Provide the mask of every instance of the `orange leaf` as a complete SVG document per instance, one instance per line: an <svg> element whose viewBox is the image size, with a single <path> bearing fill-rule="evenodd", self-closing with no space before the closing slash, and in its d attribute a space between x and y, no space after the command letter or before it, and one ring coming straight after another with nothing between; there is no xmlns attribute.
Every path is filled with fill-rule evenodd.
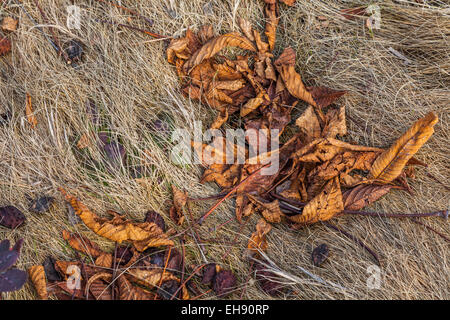
<svg viewBox="0 0 450 320"><path fill-rule="evenodd" d="M168 236L154 223L145 222L141 223L135 223L125 220L121 216L117 216L110 220L105 219L98 216L87 208L83 203L76 198L66 192L63 188L58 188L71 205L77 214L86 225L89 228L97 234L106 238L120 243L123 241L131 241L138 251L143 251L149 247L153 247L169 245L173 245L173 241L168 239Z"/></svg>
<svg viewBox="0 0 450 320"><path fill-rule="evenodd" d="M29 122L32 128L35 128L37 124L37 120L34 114L33 115L33 111L31 97L27 92L26 97L26 109L25 109L28 122Z"/></svg>
<svg viewBox="0 0 450 320"><path fill-rule="evenodd" d="M266 234L272 229L271 225L266 222L262 217L258 222L256 226L256 230L252 235L248 243L248 248L252 253L257 254L258 254L258 250L266 251L268 245L267 243Z"/></svg>
<svg viewBox="0 0 450 320"><path fill-rule="evenodd" d="M65 239L72 248L82 253L90 256L96 258L104 253L98 246L98 245L81 235L71 233L63 229L62 234L63 238Z"/></svg>
<svg viewBox="0 0 450 320"><path fill-rule="evenodd" d="M6 38L0 36L0 56L4 55L10 52L11 50L11 41Z"/></svg>
<svg viewBox="0 0 450 320"><path fill-rule="evenodd" d="M194 67L199 64L206 59L210 58L217 54L219 51L228 46L240 47L240 48L252 51L256 51L256 49L250 40L239 35L238 33L234 32L218 36L210 40L205 44L190 57L185 63L184 68L186 71L190 71Z"/></svg>
<svg viewBox="0 0 450 320"><path fill-rule="evenodd" d="M35 265L37 266L33 266L28 269L28 273L33 284L36 290L38 295L41 300L48 300L47 286L45 273L44 268L42 265Z"/></svg>
<svg viewBox="0 0 450 320"><path fill-rule="evenodd" d="M328 182L320 193L310 201L306 205L303 209L302 213L297 215L288 217L293 222L301 224L311 224L316 222L329 220L344 209L341 191L338 178L336 177Z"/></svg>
<svg viewBox="0 0 450 320"><path fill-rule="evenodd" d="M434 131L433 126L438 122L438 118L432 111L424 117L415 122L391 147L380 154L373 164L369 174L369 178L383 183L387 183L392 181L400 175L404 167L407 163L426 141L430 138Z"/></svg>
<svg viewBox="0 0 450 320"><path fill-rule="evenodd" d="M267 21L265 27L265 33L267 37L269 45L270 50L271 52L274 48L275 43L276 39L276 29L279 22L279 17L277 11L277 5L275 4L267 4L265 8L265 13Z"/></svg>
<svg viewBox="0 0 450 320"><path fill-rule="evenodd" d="M359 210L377 200L389 192L392 187L391 185L360 185L348 190L343 193L344 208L350 210Z"/></svg>

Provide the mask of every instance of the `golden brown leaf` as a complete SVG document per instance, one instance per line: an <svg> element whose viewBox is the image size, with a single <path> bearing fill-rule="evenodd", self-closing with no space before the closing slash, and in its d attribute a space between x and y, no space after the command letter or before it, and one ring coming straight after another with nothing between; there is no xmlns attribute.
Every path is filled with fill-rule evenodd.
<svg viewBox="0 0 450 320"><path fill-rule="evenodd" d="M206 43L189 58L186 62L184 66L185 71L189 72L193 67L199 64L203 61L212 57L218 53L219 51L228 46L240 47L240 48L252 51L256 51L256 49L250 40L241 36L237 33L233 32L216 37L210 40Z"/></svg>
<svg viewBox="0 0 450 320"><path fill-rule="evenodd" d="M433 126L438 122L438 118L432 111L424 117L415 122L391 147L378 156L373 165L368 178L379 182L386 183L390 182L399 176L406 164L425 142L430 138L434 131Z"/></svg>
<svg viewBox="0 0 450 320"><path fill-rule="evenodd" d="M296 1L297 0L280 0L280 1L289 6L293 6Z"/></svg>
<svg viewBox="0 0 450 320"><path fill-rule="evenodd" d="M2 22L2 24L1 26L3 30L8 31L15 31L17 28L18 22L19 21L11 17L5 17Z"/></svg>
<svg viewBox="0 0 450 320"><path fill-rule="evenodd" d="M37 124L37 120L33 112L33 110L31 97L27 92L26 97L26 110L25 108L27 119L32 128L35 128Z"/></svg>
<svg viewBox="0 0 450 320"><path fill-rule="evenodd" d="M144 269L130 268L127 272L132 278L131 280L148 287L151 288L158 286L163 282L170 280L175 280L179 281L179 279L170 272L166 270L158 269L150 269L148 270Z"/></svg>
<svg viewBox="0 0 450 320"><path fill-rule="evenodd" d="M67 241L70 246L74 249L84 254L91 256L92 258L96 258L100 256L104 252L98 247L99 246L82 235L71 233L63 229L62 233L63 239Z"/></svg>
<svg viewBox="0 0 450 320"><path fill-rule="evenodd" d="M181 38L177 39L174 39L171 41L167 50L167 59L170 64L175 64L175 59L178 58L183 60L187 60L189 57L187 50L188 42L189 41L185 38Z"/></svg>
<svg viewBox="0 0 450 320"><path fill-rule="evenodd" d="M312 141L310 143L296 151L293 155L297 160L304 162L324 162L330 160L336 156L336 155L346 151L373 152L378 152L383 150L378 148L355 145L341 141L336 139L328 138L320 138Z"/></svg>
<svg viewBox="0 0 450 320"><path fill-rule="evenodd" d="M312 106L308 106L308 107L303 113L296 121L296 125L299 127L303 134L303 143L309 143L315 139L320 138L322 132L318 118L314 109Z"/></svg>
<svg viewBox="0 0 450 320"><path fill-rule="evenodd" d="M214 121L210 128L211 129L219 129L224 124L225 124L228 119L228 111L226 108L224 113L220 112L217 116L217 117Z"/></svg>
<svg viewBox="0 0 450 320"><path fill-rule="evenodd" d="M213 27L209 24L201 26L197 34L201 44L204 44L212 38L214 37L214 32Z"/></svg>
<svg viewBox="0 0 450 320"><path fill-rule="evenodd" d="M238 19L238 23L240 28L246 37L251 41L255 41L255 39L253 35L253 31L251 23L247 20L240 17Z"/></svg>
<svg viewBox="0 0 450 320"><path fill-rule="evenodd" d="M84 133L80 138L77 143L77 148L82 149L83 149L89 146L90 145L90 141L89 136L87 133Z"/></svg>
<svg viewBox="0 0 450 320"><path fill-rule="evenodd" d="M77 214L86 225L89 228L97 234L106 238L120 243L123 241L131 241L138 251L142 251L149 247L163 246L168 245L173 245L173 241L168 239L167 235L154 223L142 222L144 223L135 223L125 220L121 216L117 216L110 220L99 217L85 206L81 201L67 193L63 188L58 188L71 205Z"/></svg>
<svg viewBox="0 0 450 320"><path fill-rule="evenodd" d="M265 13L267 21L266 22L265 29L265 33L267 37L270 50L271 52L274 48L276 39L276 29L278 25L279 21L279 17L277 11L277 4L267 4L265 7Z"/></svg>
<svg viewBox="0 0 450 320"><path fill-rule="evenodd" d="M311 93L313 99L319 107L324 108L325 108L334 102L338 98L346 93L346 91L344 91L336 90L325 87L306 87L307 91Z"/></svg>
<svg viewBox="0 0 450 320"><path fill-rule="evenodd" d="M252 195L248 195L249 198L252 202L258 209L261 213L265 220L271 223L280 223L281 221L281 217L284 215L280 209L278 200L276 200L272 202L264 202Z"/></svg>
<svg viewBox="0 0 450 320"><path fill-rule="evenodd" d="M308 92L301 78L300 74L296 72L293 65L286 65L281 65L276 67L282 78L286 87L290 94L297 98L301 99L309 104L318 107L312 96L310 92Z"/></svg>
<svg viewBox="0 0 450 320"><path fill-rule="evenodd" d="M322 133L322 137L327 138L336 138L337 135L343 136L347 134L346 120L345 115L345 106L341 106L340 108L336 109L331 109L327 112L326 117L326 123Z"/></svg>
<svg viewBox="0 0 450 320"><path fill-rule="evenodd" d="M89 290L96 300L112 300L111 286L109 285L112 280L112 275L106 272L102 272L96 274L89 278L86 284L86 296ZM107 282L108 284L106 284L103 281Z"/></svg>
<svg viewBox="0 0 450 320"><path fill-rule="evenodd" d="M265 61L266 67L264 71L264 74L266 78L271 80L273 81L277 81L277 77L270 57L266 57Z"/></svg>
<svg viewBox="0 0 450 320"><path fill-rule="evenodd" d="M120 275L117 279L117 283L119 290L119 300L152 300L155 298L155 294L136 286L132 285L130 281L124 275Z"/></svg>
<svg viewBox="0 0 450 320"><path fill-rule="evenodd" d="M256 30L253 30L253 33L258 51L261 54L263 54L269 51L269 44L263 41L262 41L260 33Z"/></svg>
<svg viewBox="0 0 450 320"><path fill-rule="evenodd" d="M274 61L275 66L287 65L291 65L293 66L295 65L296 55L295 51L290 47L286 47L288 48L285 48L281 55Z"/></svg>
<svg viewBox="0 0 450 320"><path fill-rule="evenodd" d="M267 233L272 229L271 225L266 222L265 219L261 218L258 222L256 226L256 230L251 236L248 243L248 249L254 254L259 255L258 250L264 251L266 250L268 245L266 237Z"/></svg>
<svg viewBox="0 0 450 320"><path fill-rule="evenodd" d="M35 265L37 266L33 266L28 269L28 273L38 295L39 299L44 300L48 300L47 285L45 273L44 268L42 265Z"/></svg>
<svg viewBox="0 0 450 320"><path fill-rule="evenodd" d="M329 220L344 209L341 191L338 178L336 177L327 183L321 193L320 193L310 201L306 205L303 209L302 213L297 215L288 217L291 221L300 224L311 224L316 222Z"/></svg>
<svg viewBox="0 0 450 320"><path fill-rule="evenodd" d="M256 97L249 100L246 104L241 107L240 113L241 117L243 117L247 115L251 112L257 109L265 100L269 100L269 99L266 92L265 91L261 91Z"/></svg>
<svg viewBox="0 0 450 320"><path fill-rule="evenodd" d="M95 261L95 265L106 268L111 268L113 265L113 258L112 254L106 253L102 253L100 256L99 255Z"/></svg>
<svg viewBox="0 0 450 320"><path fill-rule="evenodd" d="M344 192L343 195L344 208L350 210L359 210L372 203L380 198L384 195L388 193L393 186L389 185L372 185L364 184L355 187Z"/></svg>

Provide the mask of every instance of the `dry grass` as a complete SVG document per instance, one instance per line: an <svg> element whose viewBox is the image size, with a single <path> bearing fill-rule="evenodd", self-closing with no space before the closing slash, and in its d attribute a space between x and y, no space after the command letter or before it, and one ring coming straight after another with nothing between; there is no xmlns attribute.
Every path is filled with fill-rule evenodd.
<svg viewBox="0 0 450 320"><path fill-rule="evenodd" d="M91 208L102 215L108 209L125 212L129 218L142 219L146 210L155 209L167 216L171 199L170 184L174 183L188 191L194 197L217 193L215 185L200 185L198 179L202 169L197 166L179 167L169 162L170 138L152 129L152 120L163 118L174 128L192 128L193 120L202 120L206 126L214 117L215 111L187 100L180 95L175 70L165 62L165 43L142 34L94 21L107 18L126 23L129 16L120 10L96 1L84 2L81 31L68 30L65 23L66 7L71 1L45 0L40 2L62 42L75 38L80 39L86 46L85 61L75 70L58 58L50 45L13 1L5 1L0 12L1 17L12 15L20 18L19 30L10 36L13 43L12 55L0 59L0 113L11 109L13 116L9 124L0 128L0 205L14 204L27 215L27 225L12 231L0 227L0 239L26 239L18 267L24 268L41 263L48 254L62 259L74 257L61 238L61 229L77 230L110 249L111 243L97 237L83 225L70 225L67 216L67 209L56 189L60 185L74 191ZM441 1L387 1L381 3L381 29L370 32L360 19L344 20L337 13L339 9L364 4L366 1L320 1L298 0L294 8L282 6L276 53L291 45L297 53L297 67L307 84L320 84L350 91L341 101L347 106L349 139L365 145L385 147L394 141L411 123L431 110L435 110L440 120L431 139L416 156L430 165L427 169L421 168L411 185L414 195L395 190L370 208L382 212L427 212L449 207L449 194L445 187L427 176L426 171L445 183L450 177L449 156L450 8ZM443 239L408 220L345 216L333 220L336 224L360 237L381 256L382 285L380 289L369 290L366 285L371 257L353 242L320 224L297 231L289 230L286 225L275 226L269 236L268 256L288 286L295 290L283 299L450 299L449 245ZM262 1L179 0L171 1L177 17L169 17L162 1L121 1L155 21L152 31L178 37L189 27L195 29L210 22L218 33L237 30L236 17L243 16L262 29L264 24ZM242 296L241 289L247 279L249 264L244 257L244 249L257 216L241 230L234 220L215 233L209 229L233 217L233 201L229 200L202 226L200 233L206 237L217 236L218 242L204 245L207 261L218 261L236 272L240 284L232 298L260 299L269 298L250 280ZM89 98L96 102L101 114L102 127L123 143L128 153L129 166L112 174L102 168L83 166L82 155L75 147L78 137L92 129L85 104ZM28 197L45 194L57 197L57 203L50 213L35 215L28 211ZM323 268L312 267L310 257L312 247L324 242L329 244L332 256ZM26 91L31 95L38 123L35 131L29 127L24 114ZM203 263L202 255L192 239L187 238L187 265ZM137 183L129 172L143 161L150 163L147 181ZM36 297L31 285L17 292L3 295L7 299L32 299ZM447 221L435 218L423 222L449 236ZM34 18L43 23L33 1L27 0L23 4ZM303 270L346 289L338 289L318 283ZM193 205L192 210L197 218L213 203ZM409 65L389 51L390 46L412 61ZM102 156L94 143L88 152L98 161ZM327 17L329 27L318 29L318 16ZM236 234L239 240L230 248L230 242ZM306 107L299 103L297 115ZM145 155L144 150L150 150L151 157Z"/></svg>

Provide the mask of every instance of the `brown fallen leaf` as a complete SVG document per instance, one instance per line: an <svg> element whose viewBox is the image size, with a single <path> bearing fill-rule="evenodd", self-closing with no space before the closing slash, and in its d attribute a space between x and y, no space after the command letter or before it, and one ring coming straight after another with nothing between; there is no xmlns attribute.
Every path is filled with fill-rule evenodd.
<svg viewBox="0 0 450 320"><path fill-rule="evenodd" d="M277 5L276 3L274 4L267 4L265 7L266 24L265 27L265 34L267 37L270 51L273 51L275 45L276 37L276 29L278 25L279 21L279 15L277 11L278 11Z"/></svg>
<svg viewBox="0 0 450 320"><path fill-rule="evenodd" d="M255 39L253 35L253 31L251 23L247 20L240 17L238 19L238 23L240 28L246 37L251 41L255 41Z"/></svg>
<svg viewBox="0 0 450 320"><path fill-rule="evenodd" d="M415 122L391 147L378 156L373 165L368 178L381 183L388 183L392 181L400 175L404 167L413 156L429 138L430 138L434 131L433 126L438 122L438 118L432 111L424 117Z"/></svg>
<svg viewBox="0 0 450 320"><path fill-rule="evenodd" d="M92 258L96 258L104 253L98 246L98 245L91 241L87 238L79 234L71 233L63 229L62 234L63 239L67 241L70 246L74 249L82 253L91 256Z"/></svg>
<svg viewBox="0 0 450 320"><path fill-rule="evenodd" d="M131 280L148 287L152 289L153 288L160 285L163 282L171 280L175 280L179 281L177 277L170 272L166 270L158 269L153 269L147 270L143 269L131 268L126 272L132 277Z"/></svg>
<svg viewBox="0 0 450 320"><path fill-rule="evenodd" d="M17 30L18 20L11 17L5 17L2 22L2 24L1 26L3 30L12 32L13 31Z"/></svg>
<svg viewBox="0 0 450 320"><path fill-rule="evenodd" d="M87 295L89 290L96 300L112 300L112 295L110 283L112 280L112 275L107 272L100 272L90 277L86 284L86 290L85 294ZM107 282L108 284L104 283Z"/></svg>
<svg viewBox="0 0 450 320"><path fill-rule="evenodd" d="M329 255L329 247L324 243L313 249L311 258L314 266L318 267L322 265L328 257Z"/></svg>
<svg viewBox="0 0 450 320"><path fill-rule="evenodd" d="M48 300L47 285L45 273L44 268L42 265L35 265L37 266L33 266L28 269L28 273L38 295L39 299L44 300Z"/></svg>
<svg viewBox="0 0 450 320"><path fill-rule="evenodd" d="M235 276L231 270L220 270L216 275L213 280L213 288L217 296L218 297L222 298L230 294L235 287L237 282Z"/></svg>
<svg viewBox="0 0 450 320"><path fill-rule="evenodd" d="M0 57L10 52L11 50L11 43L8 39L1 36L0 37Z"/></svg>
<svg viewBox="0 0 450 320"><path fill-rule="evenodd" d="M223 124L225 124L228 119L228 111L226 108L225 111L222 113L221 111L217 116L217 117L212 124L210 128L211 129L217 129L221 128Z"/></svg>
<svg viewBox="0 0 450 320"><path fill-rule="evenodd" d="M295 152L292 156L300 161L305 162L325 162L332 159L337 155L342 153L345 151L372 152L378 152L382 151L382 149L357 145L355 145L331 138L320 138L312 141L308 144L302 147Z"/></svg>
<svg viewBox="0 0 450 320"><path fill-rule="evenodd" d="M63 188L58 188L71 205L77 214L86 225L89 228L97 234L113 241L120 243L124 241L131 241L138 251L144 251L146 248L160 246L173 245L173 241L168 239L168 236L154 223L142 222L144 223L136 223L125 220L118 215L111 220L99 217L91 211L79 200L66 192Z"/></svg>
<svg viewBox="0 0 450 320"><path fill-rule="evenodd" d="M265 221L265 219L261 218L258 222L256 226L256 231L252 234L250 239L249 240L247 248L249 249L251 253L258 256L259 254L259 250L266 251L267 247L268 246L266 237L267 233L269 233L271 229L272 228L270 224Z"/></svg>
<svg viewBox="0 0 450 320"><path fill-rule="evenodd" d="M344 209L351 210L359 210L372 203L380 198L384 195L388 193L393 186L391 185L373 185L363 184L350 189L345 191L343 194Z"/></svg>
<svg viewBox="0 0 450 320"><path fill-rule="evenodd" d="M86 148L90 145L90 141L89 134L84 132L80 138L77 143L77 147L78 149L82 149Z"/></svg>
<svg viewBox="0 0 450 320"><path fill-rule="evenodd" d="M276 67L282 78L287 89L291 95L304 101L311 105L316 107L318 106L314 99L312 95L306 88L299 73L295 72L295 67L292 65L287 65L283 64Z"/></svg>
<svg viewBox="0 0 450 320"><path fill-rule="evenodd" d="M117 283L119 290L119 296L120 300L154 300L155 294L148 291L137 286L132 285L130 281L126 277L125 275L122 275L117 278Z"/></svg>
<svg viewBox="0 0 450 320"><path fill-rule="evenodd" d="M192 68L199 64L203 61L212 57L218 53L219 51L228 46L239 47L248 50L252 51L256 51L256 49L250 40L239 35L238 33L234 32L218 36L210 40L206 43L189 58L186 62L183 67L185 71L189 73Z"/></svg>
<svg viewBox="0 0 450 320"><path fill-rule="evenodd" d="M269 100L269 99L266 92L265 91L261 91L256 97L251 99L245 104L241 107L240 113L241 117L243 117L247 115L251 112L257 109L265 100Z"/></svg>
<svg viewBox="0 0 450 320"><path fill-rule="evenodd" d="M329 110L326 115L326 123L322 132L322 137L327 138L336 138L337 135L343 136L347 134L347 130L345 114L345 106L341 106L341 107L336 109L334 108Z"/></svg>
<svg viewBox="0 0 450 320"><path fill-rule="evenodd" d="M209 24L208 24L200 27L199 32L198 30L197 35L199 39L201 44L204 44L212 38L214 37L214 32L213 27Z"/></svg>
<svg viewBox="0 0 450 320"><path fill-rule="evenodd" d="M325 87L307 87L306 89L309 91L313 99L318 106L322 108L325 108L331 104L337 99L346 93L346 91L340 90L336 90Z"/></svg>
<svg viewBox="0 0 450 320"><path fill-rule="evenodd" d="M328 182L320 193L310 201L307 204L303 209L302 213L288 217L290 220L298 224L311 224L316 222L329 220L344 209L341 191L338 178L334 178Z"/></svg>
<svg viewBox="0 0 450 320"><path fill-rule="evenodd" d="M183 212L183 208L186 204L188 197L186 192L183 192L174 185L172 185L173 198L173 202L174 204L170 211L169 215L170 217L176 224L181 225L184 221L185 217Z"/></svg>
<svg viewBox="0 0 450 320"><path fill-rule="evenodd" d="M279 206L279 204L278 200L274 200L273 202L264 202L254 196L249 194L250 195L247 195L252 202L258 209L259 210L266 221L272 223L280 223L281 221L281 217L284 216L284 215Z"/></svg>
<svg viewBox="0 0 450 320"><path fill-rule="evenodd" d="M37 120L33 112L33 110L31 97L27 92L26 97L26 106L25 110L27 118L27 120L33 129L34 128L35 128L37 124Z"/></svg>
<svg viewBox="0 0 450 320"><path fill-rule="evenodd" d="M105 268L112 268L113 264L113 255L109 253L102 253L100 256L99 255L95 261L95 265Z"/></svg>
<svg viewBox="0 0 450 320"><path fill-rule="evenodd" d="M304 112L296 121L296 125L299 127L303 134L302 140L305 144L310 142L316 139L321 137L322 132L319 121L314 108L312 106L308 106Z"/></svg>

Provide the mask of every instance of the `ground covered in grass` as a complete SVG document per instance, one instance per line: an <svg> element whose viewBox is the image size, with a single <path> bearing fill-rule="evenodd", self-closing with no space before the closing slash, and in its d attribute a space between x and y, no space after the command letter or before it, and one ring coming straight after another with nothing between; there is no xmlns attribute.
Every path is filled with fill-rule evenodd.
<svg viewBox="0 0 450 320"><path fill-rule="evenodd" d="M62 45L75 38L83 43L85 53L82 62L75 68L68 66L15 1L3 1L0 5L0 19L10 15L19 19L18 31L6 34L12 43L12 53L0 59L0 114L10 113L9 119L0 126L0 206L13 204L27 216L27 224L13 231L0 227L0 239L25 240L18 266L23 269L42 262L48 256L70 260L75 256L60 235L63 229L84 234L105 248L113 249L112 243L93 234L82 224L73 223L68 216L68 209L57 189L62 186L70 190L99 215L105 215L108 208L123 213L130 219L142 220L149 209L161 212L169 226L179 232L183 229L171 222L168 212L172 202L171 183L188 192L192 198L216 194L218 189L214 184L201 185L198 180L203 170L199 165L179 166L170 161L171 131L178 128L194 131L194 121L202 121L206 129L216 116L215 110L187 99L181 94L175 69L166 60L167 41L100 21L105 20L135 25L165 36L179 37L189 28L196 30L205 23L212 24L217 34L238 30L237 18L244 17L261 31L265 24L262 0L206 1L195 0L120 2L155 22L151 27L123 10L99 1L86 1L81 4L81 30L68 29L66 23L68 1L46 0L39 2L49 21L45 24L34 1L26 0L22 4L50 38L50 24ZM379 1L381 22L379 30L365 27L367 17L343 18L339 11L345 8L367 5L365 1L319 1L297 0L293 7L280 6L280 21L274 53L276 57L286 47L291 46L297 54L297 70L307 85L321 85L349 92L338 101L346 106L349 131L346 139L363 145L387 147L416 120L433 109L440 119L435 128L435 133L415 157L428 164L427 168L419 167L411 184L412 194L396 189L367 209L378 212L428 212L447 209L450 203L447 182L450 177L449 155L450 7L441 1ZM291 289L280 299L450 299L449 244L442 238L410 220L344 216L334 219L334 223L362 239L377 252L381 260L381 286L371 290L367 284L373 262L370 255L349 239L319 223L299 230L291 230L285 225L275 225L268 237L267 257L285 285ZM206 239L201 248L187 235L185 244L187 268L206 262L217 262L234 271L239 283L230 298L270 299L249 275L249 263L245 257L245 249L258 217L242 228L234 219L234 199L229 199L199 229L200 236ZM126 152L126 164L109 168L94 138L86 149L76 147L80 137L93 131L107 135L108 139L120 141ZM29 199L48 194L56 198L55 206L46 214L33 214L29 209ZM311 262L311 249L326 242L332 255L322 267L314 267ZM2 295L6 299L36 299L34 289L27 284L21 291ZM32 129L25 115L26 92L31 96L37 125ZM439 218L421 220L448 237L448 222ZM193 216L200 217L215 201L196 201L190 205ZM87 103L90 99L98 108L98 126L94 127ZM293 120L307 108L306 104L300 101L293 114ZM323 285L315 276L340 286ZM216 298L211 292L201 298Z"/></svg>

